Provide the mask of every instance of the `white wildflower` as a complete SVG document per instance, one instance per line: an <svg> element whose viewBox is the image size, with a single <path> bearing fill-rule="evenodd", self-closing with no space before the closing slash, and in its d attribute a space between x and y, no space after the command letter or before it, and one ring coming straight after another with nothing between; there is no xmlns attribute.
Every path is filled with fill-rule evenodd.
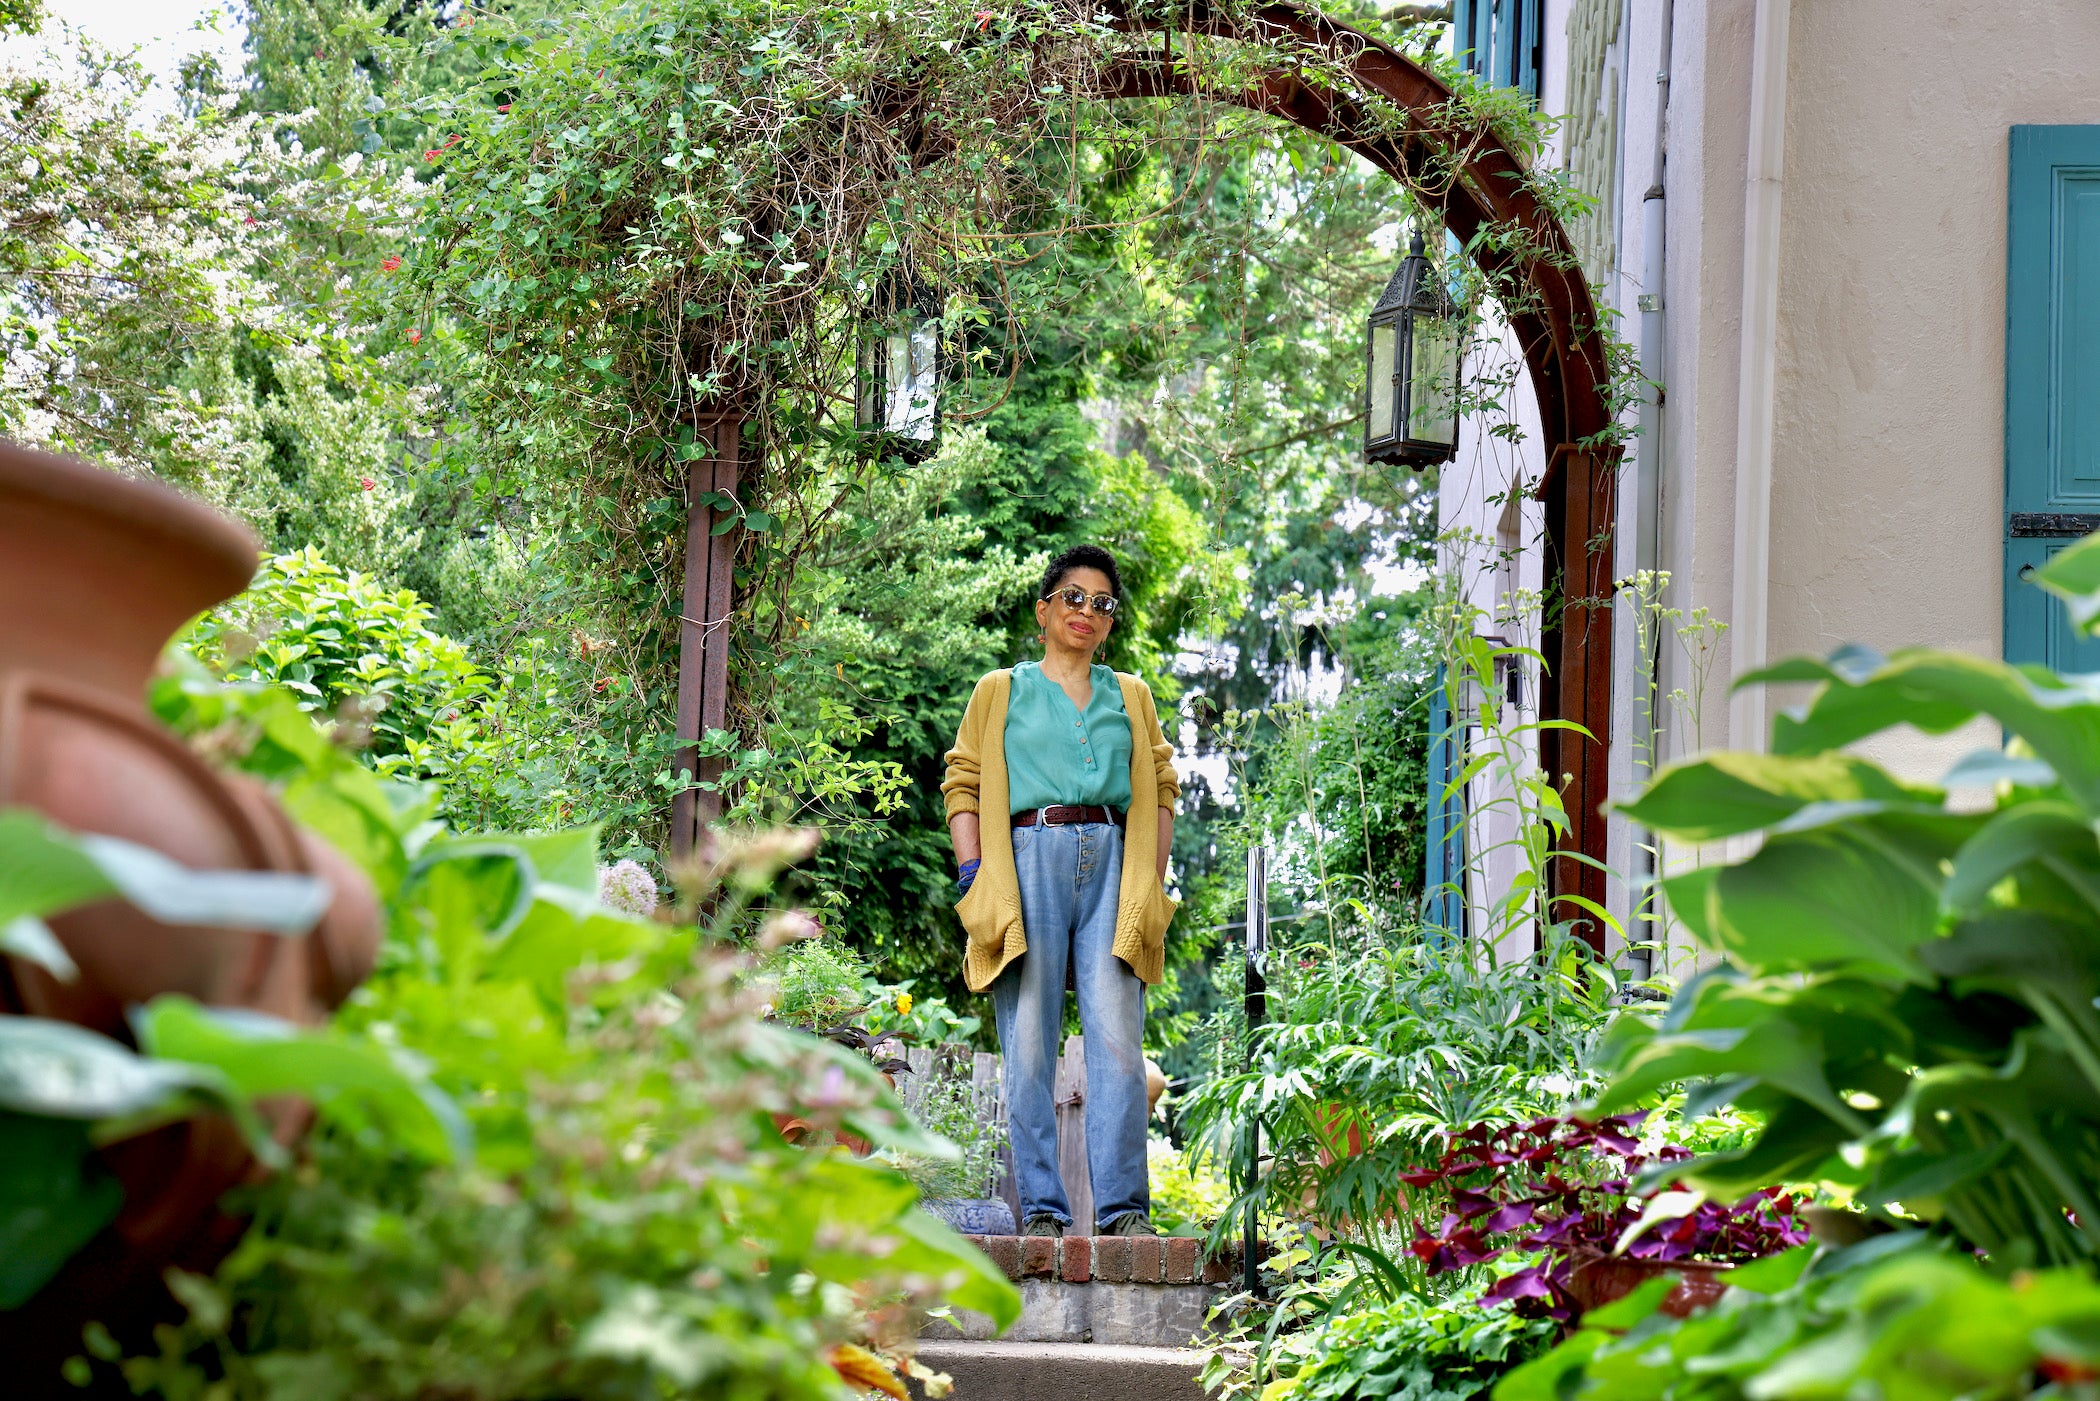
<svg viewBox="0 0 2100 1401"><path fill-rule="evenodd" d="M655 878L639 863L629 858L599 870L598 894L599 902L609 908L644 917L653 915L657 907L659 894Z"/></svg>

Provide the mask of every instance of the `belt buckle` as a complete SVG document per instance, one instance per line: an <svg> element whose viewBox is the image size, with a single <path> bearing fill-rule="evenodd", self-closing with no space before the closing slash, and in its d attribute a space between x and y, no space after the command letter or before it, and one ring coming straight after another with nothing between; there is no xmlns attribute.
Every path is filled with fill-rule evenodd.
<svg viewBox="0 0 2100 1401"><path fill-rule="evenodd" d="M1040 825L1047 827L1055 827L1065 825L1075 825L1069 822L1058 822L1051 816L1054 812L1065 808L1070 805L1049 805L1039 811L1038 820Z"/></svg>

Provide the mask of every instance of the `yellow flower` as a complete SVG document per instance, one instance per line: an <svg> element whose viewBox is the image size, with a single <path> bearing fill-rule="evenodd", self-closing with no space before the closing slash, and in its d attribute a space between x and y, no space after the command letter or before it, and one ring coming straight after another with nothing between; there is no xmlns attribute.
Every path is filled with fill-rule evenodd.
<svg viewBox="0 0 2100 1401"><path fill-rule="evenodd" d="M894 1005L898 1016L909 1016L913 1006L913 997L908 993L899 993L896 997Z"/></svg>

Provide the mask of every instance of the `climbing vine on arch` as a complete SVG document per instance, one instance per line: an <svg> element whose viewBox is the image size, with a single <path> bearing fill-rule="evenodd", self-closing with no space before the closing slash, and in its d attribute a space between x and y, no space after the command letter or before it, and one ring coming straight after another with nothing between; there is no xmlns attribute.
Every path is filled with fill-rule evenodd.
<svg viewBox="0 0 2100 1401"><path fill-rule="evenodd" d="M1159 213L1195 198L1207 175L1250 142L1273 141L1280 123L1227 99L1259 84L1292 81L1344 92L1384 131L1415 137L1424 154L1394 193L1395 218L1423 218L1488 134L1523 156L1537 153L1548 126L1519 95L1482 87L1434 55L1422 55L1456 95L1436 113L1408 112L1353 83L1342 57L1269 30L1253 41L1205 35L1232 6L1144 14L1063 0L941 0L909 9L862 0L789 6L746 0L662 0L579 11L553 22L484 17L439 41L465 48L482 69L476 84L426 102L430 196L407 262L398 333L461 345L479 380L462 399L479 423L484 491L525 500L561 538L556 558L656 730L669 729L688 461L699 414L731 400L751 414L745 437L760 468L740 490L739 630L772 655L794 647L806 623L788 603L795 572L857 494L880 490L902 466L859 453L850 433L854 319L875 279L901 264L940 289L965 378L943 406L952 424L996 406L1031 353L1032 328L1075 296L1071 249L1102 229L1085 185L1105 151L1171 150L1180 181L1162 193ZM1485 227L1472 240L1516 273L1494 282L1470 274L1469 298L1515 311L1534 295L1521 272L1530 260L1565 258L1519 227ZM1108 101L1135 69L1167 64L1184 95ZM762 676L743 675L737 727L756 739L773 704ZM1581 199L1549 178L1532 178L1544 206L1569 213ZM1481 381L1480 400L1499 407L1507 382Z"/></svg>

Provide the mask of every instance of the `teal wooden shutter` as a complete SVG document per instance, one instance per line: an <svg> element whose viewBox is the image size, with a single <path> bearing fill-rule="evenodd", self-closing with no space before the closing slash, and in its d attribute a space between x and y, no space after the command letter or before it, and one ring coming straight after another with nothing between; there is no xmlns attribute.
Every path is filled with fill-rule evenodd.
<svg viewBox="0 0 2100 1401"><path fill-rule="evenodd" d="M1456 722L1450 706L1447 669L1441 662L1436 669L1430 700L1428 762L1428 826L1425 858L1424 921L1433 939L1463 939L1466 933L1467 907L1464 896L1466 807L1463 788L1451 787L1461 771L1464 728Z"/></svg>
<svg viewBox="0 0 2100 1401"><path fill-rule="evenodd" d="M2032 571L2081 536L2100 527L2100 126L2014 126L2011 131L2006 343L2004 656L2011 662L2037 663L2062 671L2100 671L2100 645L2073 630L2063 605L2031 583Z"/></svg>
<svg viewBox="0 0 2100 1401"><path fill-rule="evenodd" d="M1543 60L1543 0L1453 0L1453 50L1466 70L1496 85L1521 89L1535 100L1540 96L1540 71Z"/></svg>

